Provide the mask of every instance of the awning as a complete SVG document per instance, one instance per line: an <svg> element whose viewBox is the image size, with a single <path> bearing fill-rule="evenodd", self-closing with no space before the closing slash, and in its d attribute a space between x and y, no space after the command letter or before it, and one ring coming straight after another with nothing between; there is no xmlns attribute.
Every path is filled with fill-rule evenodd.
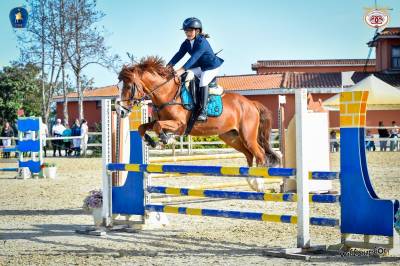
<svg viewBox="0 0 400 266"><path fill-rule="evenodd" d="M344 88L343 91L369 91L367 106L367 110L400 110L400 89L392 86L375 77L374 75L371 75L349 88ZM340 94L338 94L324 101L323 102L323 106L328 110L339 110Z"/></svg>

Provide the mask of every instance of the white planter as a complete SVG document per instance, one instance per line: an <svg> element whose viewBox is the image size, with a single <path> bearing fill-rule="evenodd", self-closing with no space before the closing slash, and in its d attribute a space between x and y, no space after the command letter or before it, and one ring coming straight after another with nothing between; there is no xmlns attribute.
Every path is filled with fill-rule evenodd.
<svg viewBox="0 0 400 266"><path fill-rule="evenodd" d="M55 179L56 177L56 173L57 167L45 167L43 170L44 177L46 178Z"/></svg>
<svg viewBox="0 0 400 266"><path fill-rule="evenodd" d="M94 224L97 228L98 227L102 224L102 208L94 208L96 209L92 209L92 213Z"/></svg>

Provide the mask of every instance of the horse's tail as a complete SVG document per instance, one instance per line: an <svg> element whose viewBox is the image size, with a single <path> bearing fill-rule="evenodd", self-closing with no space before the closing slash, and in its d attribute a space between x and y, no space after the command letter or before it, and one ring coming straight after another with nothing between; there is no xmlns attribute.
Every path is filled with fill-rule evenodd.
<svg viewBox="0 0 400 266"><path fill-rule="evenodd" d="M272 166L279 166L281 162L279 155L273 150L270 144L270 136L272 124L272 115L269 109L259 102L253 101L255 105L259 112L260 118L260 122L258 130L258 142L260 146L264 149L266 156L267 161L267 165Z"/></svg>

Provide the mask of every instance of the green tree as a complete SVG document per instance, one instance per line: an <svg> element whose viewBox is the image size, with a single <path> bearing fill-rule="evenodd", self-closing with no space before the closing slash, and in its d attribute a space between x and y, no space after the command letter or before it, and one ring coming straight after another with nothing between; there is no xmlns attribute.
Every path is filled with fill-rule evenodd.
<svg viewBox="0 0 400 266"><path fill-rule="evenodd" d="M37 116L41 115L41 94L39 74L40 74L40 69L33 64L21 65L16 63L11 66L3 68L0 72L0 123L3 124L6 120L12 123L16 122L18 109L23 109L26 116Z"/></svg>

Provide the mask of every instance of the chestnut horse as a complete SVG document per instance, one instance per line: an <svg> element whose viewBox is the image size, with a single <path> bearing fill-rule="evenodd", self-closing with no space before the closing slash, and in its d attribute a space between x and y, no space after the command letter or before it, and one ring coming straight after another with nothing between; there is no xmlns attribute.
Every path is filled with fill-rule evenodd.
<svg viewBox="0 0 400 266"><path fill-rule="evenodd" d="M154 105L156 116L154 121L140 125L139 130L140 135L149 141L149 137L146 133L147 130L152 130L162 137L167 133L172 133L178 135L184 135L191 113L182 106L180 96L180 80L174 76L173 68L164 67L164 61L158 57L143 58L138 64L123 67L119 75L120 104L117 110L122 117L127 116L132 106L149 97ZM196 136L202 136L217 135L227 144L245 155L248 165L252 167L255 156L257 166L276 166L280 164L280 158L272 149L269 141L271 129L271 113L265 106L258 102L250 100L241 95L234 93L226 93L222 95L223 111L219 117L208 117L207 122L196 122L189 135ZM247 181L253 189L259 191L264 190L264 183L262 178L252 178Z"/></svg>

